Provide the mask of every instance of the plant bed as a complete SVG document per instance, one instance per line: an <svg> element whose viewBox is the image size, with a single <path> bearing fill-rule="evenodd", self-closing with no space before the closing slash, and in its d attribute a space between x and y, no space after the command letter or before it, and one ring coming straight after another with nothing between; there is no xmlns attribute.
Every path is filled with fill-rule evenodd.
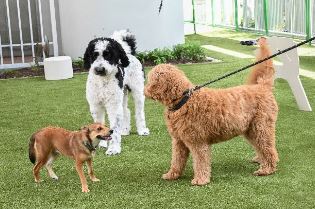
<svg viewBox="0 0 315 209"><path fill-rule="evenodd" d="M177 64L205 63L211 62L215 62L219 61L212 58L206 56L204 49L200 45L193 43L189 43L187 44L180 44L175 46L171 49L166 48L164 49L155 49L152 51L136 53L136 57L140 60L144 67L156 66L155 65L164 63ZM44 67L42 66L34 67L11 70L0 72L0 79L16 78L29 77L40 76L44 76ZM73 69L75 73L87 72L88 70L84 69L83 64L83 58L79 58L73 61Z"/></svg>
<svg viewBox="0 0 315 209"><path fill-rule="evenodd" d="M169 48L159 49L155 49L151 51L143 52L141 52L136 55L137 57L141 62L144 66L151 66L164 63L181 64L193 63L208 62L209 60L206 56L205 50L199 45L194 43L184 43L186 44L181 44L177 45L170 49Z"/></svg>
<svg viewBox="0 0 315 209"><path fill-rule="evenodd" d="M0 79L19 78L27 77L44 76L44 67L42 66L34 68L35 67L33 67L17 69L0 72ZM73 67L74 73L86 72L87 70L83 69L85 68Z"/></svg>

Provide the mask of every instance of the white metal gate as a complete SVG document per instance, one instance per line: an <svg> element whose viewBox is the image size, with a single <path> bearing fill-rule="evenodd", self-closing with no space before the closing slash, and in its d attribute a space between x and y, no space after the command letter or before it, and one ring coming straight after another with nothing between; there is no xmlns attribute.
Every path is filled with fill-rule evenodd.
<svg viewBox="0 0 315 209"><path fill-rule="evenodd" d="M45 58L45 54L42 49L46 46L49 52L54 56L58 56L58 47L55 5L55 0L0 0L0 20L0 40L0 69L27 67L35 64L35 59L40 62Z"/></svg>

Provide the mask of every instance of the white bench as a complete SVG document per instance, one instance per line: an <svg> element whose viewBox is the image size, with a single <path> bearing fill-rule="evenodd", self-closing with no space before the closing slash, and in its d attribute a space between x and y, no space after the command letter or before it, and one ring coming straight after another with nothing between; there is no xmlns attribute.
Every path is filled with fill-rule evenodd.
<svg viewBox="0 0 315 209"><path fill-rule="evenodd" d="M281 62L274 61L274 65L276 73L276 78L280 78L284 79L288 82L300 110L307 111L312 111L312 109L309 102L304 90L303 86L299 77L299 59L297 51L297 48L292 50L278 56ZM276 53L280 50L283 50L296 44L290 38L278 37L269 37L268 42L272 53Z"/></svg>

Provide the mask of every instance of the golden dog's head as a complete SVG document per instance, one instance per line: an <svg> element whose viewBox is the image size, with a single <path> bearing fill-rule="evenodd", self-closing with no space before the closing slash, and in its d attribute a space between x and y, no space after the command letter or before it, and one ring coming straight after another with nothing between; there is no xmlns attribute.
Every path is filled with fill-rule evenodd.
<svg viewBox="0 0 315 209"><path fill-rule="evenodd" d="M99 123L94 123L89 125L88 125L81 128L81 130L85 131L87 137L91 139L92 141L93 146L95 147L99 144L100 140L107 140L107 141L111 140L111 134L114 132L111 129Z"/></svg>
<svg viewBox="0 0 315 209"><path fill-rule="evenodd" d="M185 74L174 66L169 64L161 64L154 67L148 74L148 81L145 87L145 96L151 99L159 101L164 105L168 106L172 104L180 98L185 90L193 86L191 82L186 78Z"/></svg>

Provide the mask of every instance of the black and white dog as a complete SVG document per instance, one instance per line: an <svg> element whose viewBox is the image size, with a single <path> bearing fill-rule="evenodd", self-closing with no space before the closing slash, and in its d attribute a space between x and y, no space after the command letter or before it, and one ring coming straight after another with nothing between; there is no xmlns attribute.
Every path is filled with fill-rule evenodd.
<svg viewBox="0 0 315 209"><path fill-rule="evenodd" d="M84 55L84 68L89 69L89 73L86 86L86 97L90 107L91 114L95 122L105 123L105 110L109 118L110 128L115 131L112 135L112 139L109 143L106 154L111 155L119 154L121 151L121 135L129 135L130 129L130 112L128 108L128 92L131 92L135 102L135 112L137 131L139 135L149 135L149 130L146 126L144 110L144 73L142 65L138 59L134 56L136 47L135 38L128 30L115 31L111 38L96 38L89 43ZM100 146L106 147L107 143L101 143Z"/></svg>

